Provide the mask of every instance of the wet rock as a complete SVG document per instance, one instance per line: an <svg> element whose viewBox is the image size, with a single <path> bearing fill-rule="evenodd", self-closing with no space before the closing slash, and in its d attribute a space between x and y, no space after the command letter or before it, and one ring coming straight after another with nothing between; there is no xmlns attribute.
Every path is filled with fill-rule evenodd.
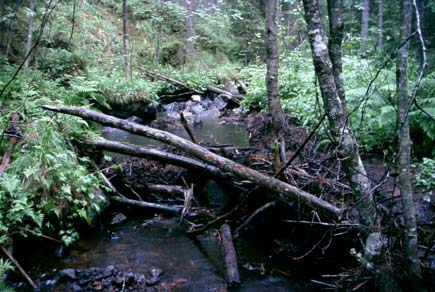
<svg viewBox="0 0 435 292"><path fill-rule="evenodd" d="M201 98L202 99L200 95L192 95L191 98L192 101L197 102L201 102Z"/></svg>
<svg viewBox="0 0 435 292"><path fill-rule="evenodd" d="M127 220L127 218L124 214L120 213L116 213L113 217L110 223L112 225L118 224L126 220Z"/></svg>
<svg viewBox="0 0 435 292"><path fill-rule="evenodd" d="M76 270L69 268L71 269L64 269L60 271L60 275L63 277L66 277L73 280L77 279Z"/></svg>
<svg viewBox="0 0 435 292"><path fill-rule="evenodd" d="M145 281L146 285L151 286L156 284L161 281L161 276L163 275L163 271L161 269L157 268L152 268L154 269L150 270L145 278Z"/></svg>
<svg viewBox="0 0 435 292"><path fill-rule="evenodd" d="M80 285L74 284L72 287L72 291L82 291L82 287L78 286Z"/></svg>
<svg viewBox="0 0 435 292"><path fill-rule="evenodd" d="M200 104L194 104L196 105L192 105L190 109L191 109L192 113L197 115L205 111L205 108Z"/></svg>
<svg viewBox="0 0 435 292"><path fill-rule="evenodd" d="M200 113L199 114L199 118L204 119L215 119L219 118L221 114L219 110L215 108L212 108L212 109L204 111Z"/></svg>

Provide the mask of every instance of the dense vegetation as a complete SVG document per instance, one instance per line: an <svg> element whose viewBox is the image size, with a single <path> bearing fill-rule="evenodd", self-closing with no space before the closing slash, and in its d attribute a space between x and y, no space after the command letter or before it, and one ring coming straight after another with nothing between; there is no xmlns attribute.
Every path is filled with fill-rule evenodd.
<svg viewBox="0 0 435 292"><path fill-rule="evenodd" d="M0 108L0 129L7 129L12 113L18 112L21 117L19 125L22 138L12 154L12 162L0 179L0 245L6 245L13 236L28 236L28 230L60 238L67 246L79 238L76 227L79 222L89 221L100 208L99 195L102 184L89 159L80 157L77 142L98 134L98 128L78 118L44 112L39 106L45 103L61 105L81 105L101 109L135 102L158 103L160 95L173 93L178 89L171 84L144 77L144 70L148 69L179 80L195 89L204 90L207 84L219 84L236 76L244 81L249 89L241 105L244 111L267 111L265 79L264 18L264 1L203 1L197 4L195 15L195 35L189 37L195 48L193 55L186 51L186 20L189 16L184 7L174 1L128 1L130 80L125 79L122 34L122 1L105 0L97 1L37 1L35 13L29 9L26 2L1 1ZM344 2L345 37L343 47L345 84L351 124L364 151L382 155L391 160L396 152L396 83L394 59L399 42L398 23L400 19L399 1L385 1L389 12L384 15L383 48L376 48L377 27L371 24L365 54L360 53L359 19L362 9L360 1L348 0ZM322 107L305 30L302 8L297 1L288 0L280 2L279 41L280 49L279 94L283 107L294 125L310 127L317 123ZM435 121L413 106L410 111L411 134L414 140L414 167L421 171L416 177L416 183L430 193L434 188L435 158ZM430 1L419 1L424 8L423 27L428 49L429 66L417 95L418 103L429 113L435 116L435 74L433 49L435 45L434 27L430 25L435 16L435 4ZM412 39L409 84L413 86L418 74L421 55L418 40ZM30 67L21 68L26 51L28 20L34 16L33 42L35 46L30 55ZM0 141L0 153L5 153L10 146L6 130ZM10 264L0 260L0 275ZM376 14L372 12L372 23L376 23ZM325 145L329 141L323 127Z"/></svg>

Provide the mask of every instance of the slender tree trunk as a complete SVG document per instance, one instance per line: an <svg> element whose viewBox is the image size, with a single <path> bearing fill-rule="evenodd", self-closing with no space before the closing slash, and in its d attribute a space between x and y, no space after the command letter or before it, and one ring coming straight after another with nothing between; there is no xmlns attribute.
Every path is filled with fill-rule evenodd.
<svg viewBox="0 0 435 292"><path fill-rule="evenodd" d="M76 7L76 1L78 0L74 0L73 2L73 6L72 19L71 30L69 40L71 41L73 37L75 27L75 23Z"/></svg>
<svg viewBox="0 0 435 292"><path fill-rule="evenodd" d="M36 0L30 0L29 7L30 12L31 14L29 17L28 31L27 36L25 56L29 55L33 44L32 40L33 36L33 29ZM24 64L24 68L28 68L30 63L31 58L30 54Z"/></svg>
<svg viewBox="0 0 435 292"><path fill-rule="evenodd" d="M279 98L278 81L278 68L279 60L277 38L277 27L276 23L277 5L277 0L268 0L266 3L266 45L267 65L266 84L268 104L269 112L272 118L273 127L278 130L286 127L285 116L282 109Z"/></svg>
<svg viewBox="0 0 435 292"><path fill-rule="evenodd" d="M363 56L366 54L367 50L368 29L369 25L370 5L370 0L363 0L363 8L361 22L361 35L360 33L361 39L361 44L360 49Z"/></svg>
<svg viewBox="0 0 435 292"><path fill-rule="evenodd" d="M308 28L308 32L315 70L318 78L326 114L327 114L334 141L337 145L338 155L344 163L344 170L352 188L353 200L360 217L360 222L369 228L365 234L366 238L365 243L364 256L361 260L363 264L367 269L372 270L378 290L383 291L396 291L397 287L390 274L385 264L383 239L380 231L379 224L376 214L376 209L371 188L371 183L367 176L366 171L359 154L358 149L358 145L347 121L347 112L345 103L342 102L340 96L335 80L334 67L331 61L322 28L321 22L320 9L318 0L303 0L306 20ZM329 3L330 20L334 23L330 25L333 27L340 21L331 18L340 16L340 8L333 3ZM330 39L334 39L333 35Z"/></svg>
<svg viewBox="0 0 435 292"><path fill-rule="evenodd" d="M155 66L157 66L159 64L160 58L161 41L163 29L162 17L163 5L163 0L159 0L159 5L160 3L159 10L159 16L158 33L156 42L155 59Z"/></svg>
<svg viewBox="0 0 435 292"><path fill-rule="evenodd" d="M341 7L342 3L341 0L328 0L329 27L330 31L330 36L328 45L329 53L333 67L334 80L336 85L337 93L344 107L346 106L346 102L344 84L343 77L341 48L343 36L343 32L344 28L342 19L341 14Z"/></svg>
<svg viewBox="0 0 435 292"><path fill-rule="evenodd" d="M289 48L290 44L290 40L289 42L288 37L290 34L290 9L291 7L290 2L282 0L281 2L282 18L282 22L281 24L284 30L282 34L283 38L283 42L282 43L284 48Z"/></svg>
<svg viewBox="0 0 435 292"><path fill-rule="evenodd" d="M407 82L408 78L407 71L408 65L409 41L400 48L398 54L396 68L397 111L399 150L399 160L398 164L399 172L399 186L402 202L404 226L404 246L407 262L407 267L408 275L411 280L414 291L420 291L418 284L421 280L421 271L418 256L417 224L416 224L410 166L411 158L411 144L408 114L408 107L410 100L408 97L408 89ZM411 33L412 19L412 12L413 10L411 0L402 0L402 23L400 29L400 34L401 42L405 42Z"/></svg>
<svg viewBox="0 0 435 292"><path fill-rule="evenodd" d="M127 0L123 0L123 47L124 67L125 79L128 80L130 79L130 70L129 57L129 53L128 36L129 32L128 25L128 9Z"/></svg>
<svg viewBox="0 0 435 292"><path fill-rule="evenodd" d="M377 33L377 49L382 51L383 47L383 5L384 5L383 0L378 0L378 23L377 28L378 26Z"/></svg>
<svg viewBox="0 0 435 292"><path fill-rule="evenodd" d="M187 13L186 24L186 50L187 58L191 60L195 53L195 44L194 39L195 35L195 31L194 26L195 28L194 17L194 12L196 9L196 0L181 0L182 5L185 7Z"/></svg>

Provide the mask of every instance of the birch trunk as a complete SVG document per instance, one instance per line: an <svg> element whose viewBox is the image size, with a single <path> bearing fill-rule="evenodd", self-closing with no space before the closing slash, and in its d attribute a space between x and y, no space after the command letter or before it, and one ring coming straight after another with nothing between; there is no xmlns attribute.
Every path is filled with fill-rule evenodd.
<svg viewBox="0 0 435 292"><path fill-rule="evenodd" d="M397 58L396 69L397 110L397 119L399 146L399 160L398 164L399 170L399 186L402 202L404 226L404 246L407 263L408 276L411 280L414 291L421 291L418 286L421 279L421 271L418 256L417 224L416 224L410 166L411 158L411 143L408 114L408 107L410 100L408 97L408 87L407 83L408 77L407 70L408 66L409 42L406 42L399 50ZM413 10L411 0L402 0L402 23L400 29L400 34L401 42L405 42L411 33L412 19L412 12Z"/></svg>
<svg viewBox="0 0 435 292"><path fill-rule="evenodd" d="M367 176L366 171L359 154L358 149L358 145L347 121L347 113L346 106L341 100L335 81L334 67L330 57L321 25L320 9L318 0L304 0L305 17L308 28L308 32L312 53L315 70L319 81L325 112L327 114L332 134L337 146L338 155L343 162L346 175L350 182L352 190L354 203L360 215L360 222L364 225L368 227L368 231L364 235L366 236L364 257L361 261L367 269L371 270L374 275L375 280L378 290L383 291L397 291L397 286L391 276L385 264L383 239L380 231L379 224L376 214L376 209L371 188L371 183ZM338 4L335 11L337 17L341 14ZM337 23L336 18L334 21L334 13L330 15L330 21Z"/></svg>

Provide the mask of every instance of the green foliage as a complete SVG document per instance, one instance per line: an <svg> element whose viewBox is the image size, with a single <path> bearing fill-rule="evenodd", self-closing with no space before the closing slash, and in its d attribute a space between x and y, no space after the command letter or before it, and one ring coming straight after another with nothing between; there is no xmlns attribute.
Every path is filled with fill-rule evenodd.
<svg viewBox="0 0 435 292"><path fill-rule="evenodd" d="M413 164L413 166L416 170L415 181L416 186L421 187L424 193L423 199L428 202L431 202L432 197L435 193L435 159L423 158L423 162Z"/></svg>
<svg viewBox="0 0 435 292"><path fill-rule="evenodd" d="M3 281L4 275L9 271L14 270L14 266L12 264L9 260L5 260L1 258L0 259L0 291L5 292L14 292L14 290L6 286L6 285Z"/></svg>
<svg viewBox="0 0 435 292"><path fill-rule="evenodd" d="M38 71L28 71L29 74L21 74L7 92L0 105L7 112L19 112L21 116L20 129L24 138L17 147L11 163L6 172L0 179L0 245L15 235L24 236L28 235L16 227L23 227L39 233L52 234L59 232L59 236L65 244L70 244L76 240L78 235L74 228L75 223L81 221L91 221L90 214L100 209L94 194L100 187L100 179L94 174L89 174L87 167L90 163L87 158L79 158L74 151L72 142L81 140L93 135L93 128L81 119L74 117L49 113L41 109L40 105L48 103L90 105L87 100L72 92L71 88L67 89L54 81L44 79L44 74ZM0 119L0 125L5 128L9 120L9 115L2 115ZM0 149L7 147L8 139L2 139ZM8 66L6 72L15 70L14 66ZM2 83L6 78L8 74L0 76Z"/></svg>

